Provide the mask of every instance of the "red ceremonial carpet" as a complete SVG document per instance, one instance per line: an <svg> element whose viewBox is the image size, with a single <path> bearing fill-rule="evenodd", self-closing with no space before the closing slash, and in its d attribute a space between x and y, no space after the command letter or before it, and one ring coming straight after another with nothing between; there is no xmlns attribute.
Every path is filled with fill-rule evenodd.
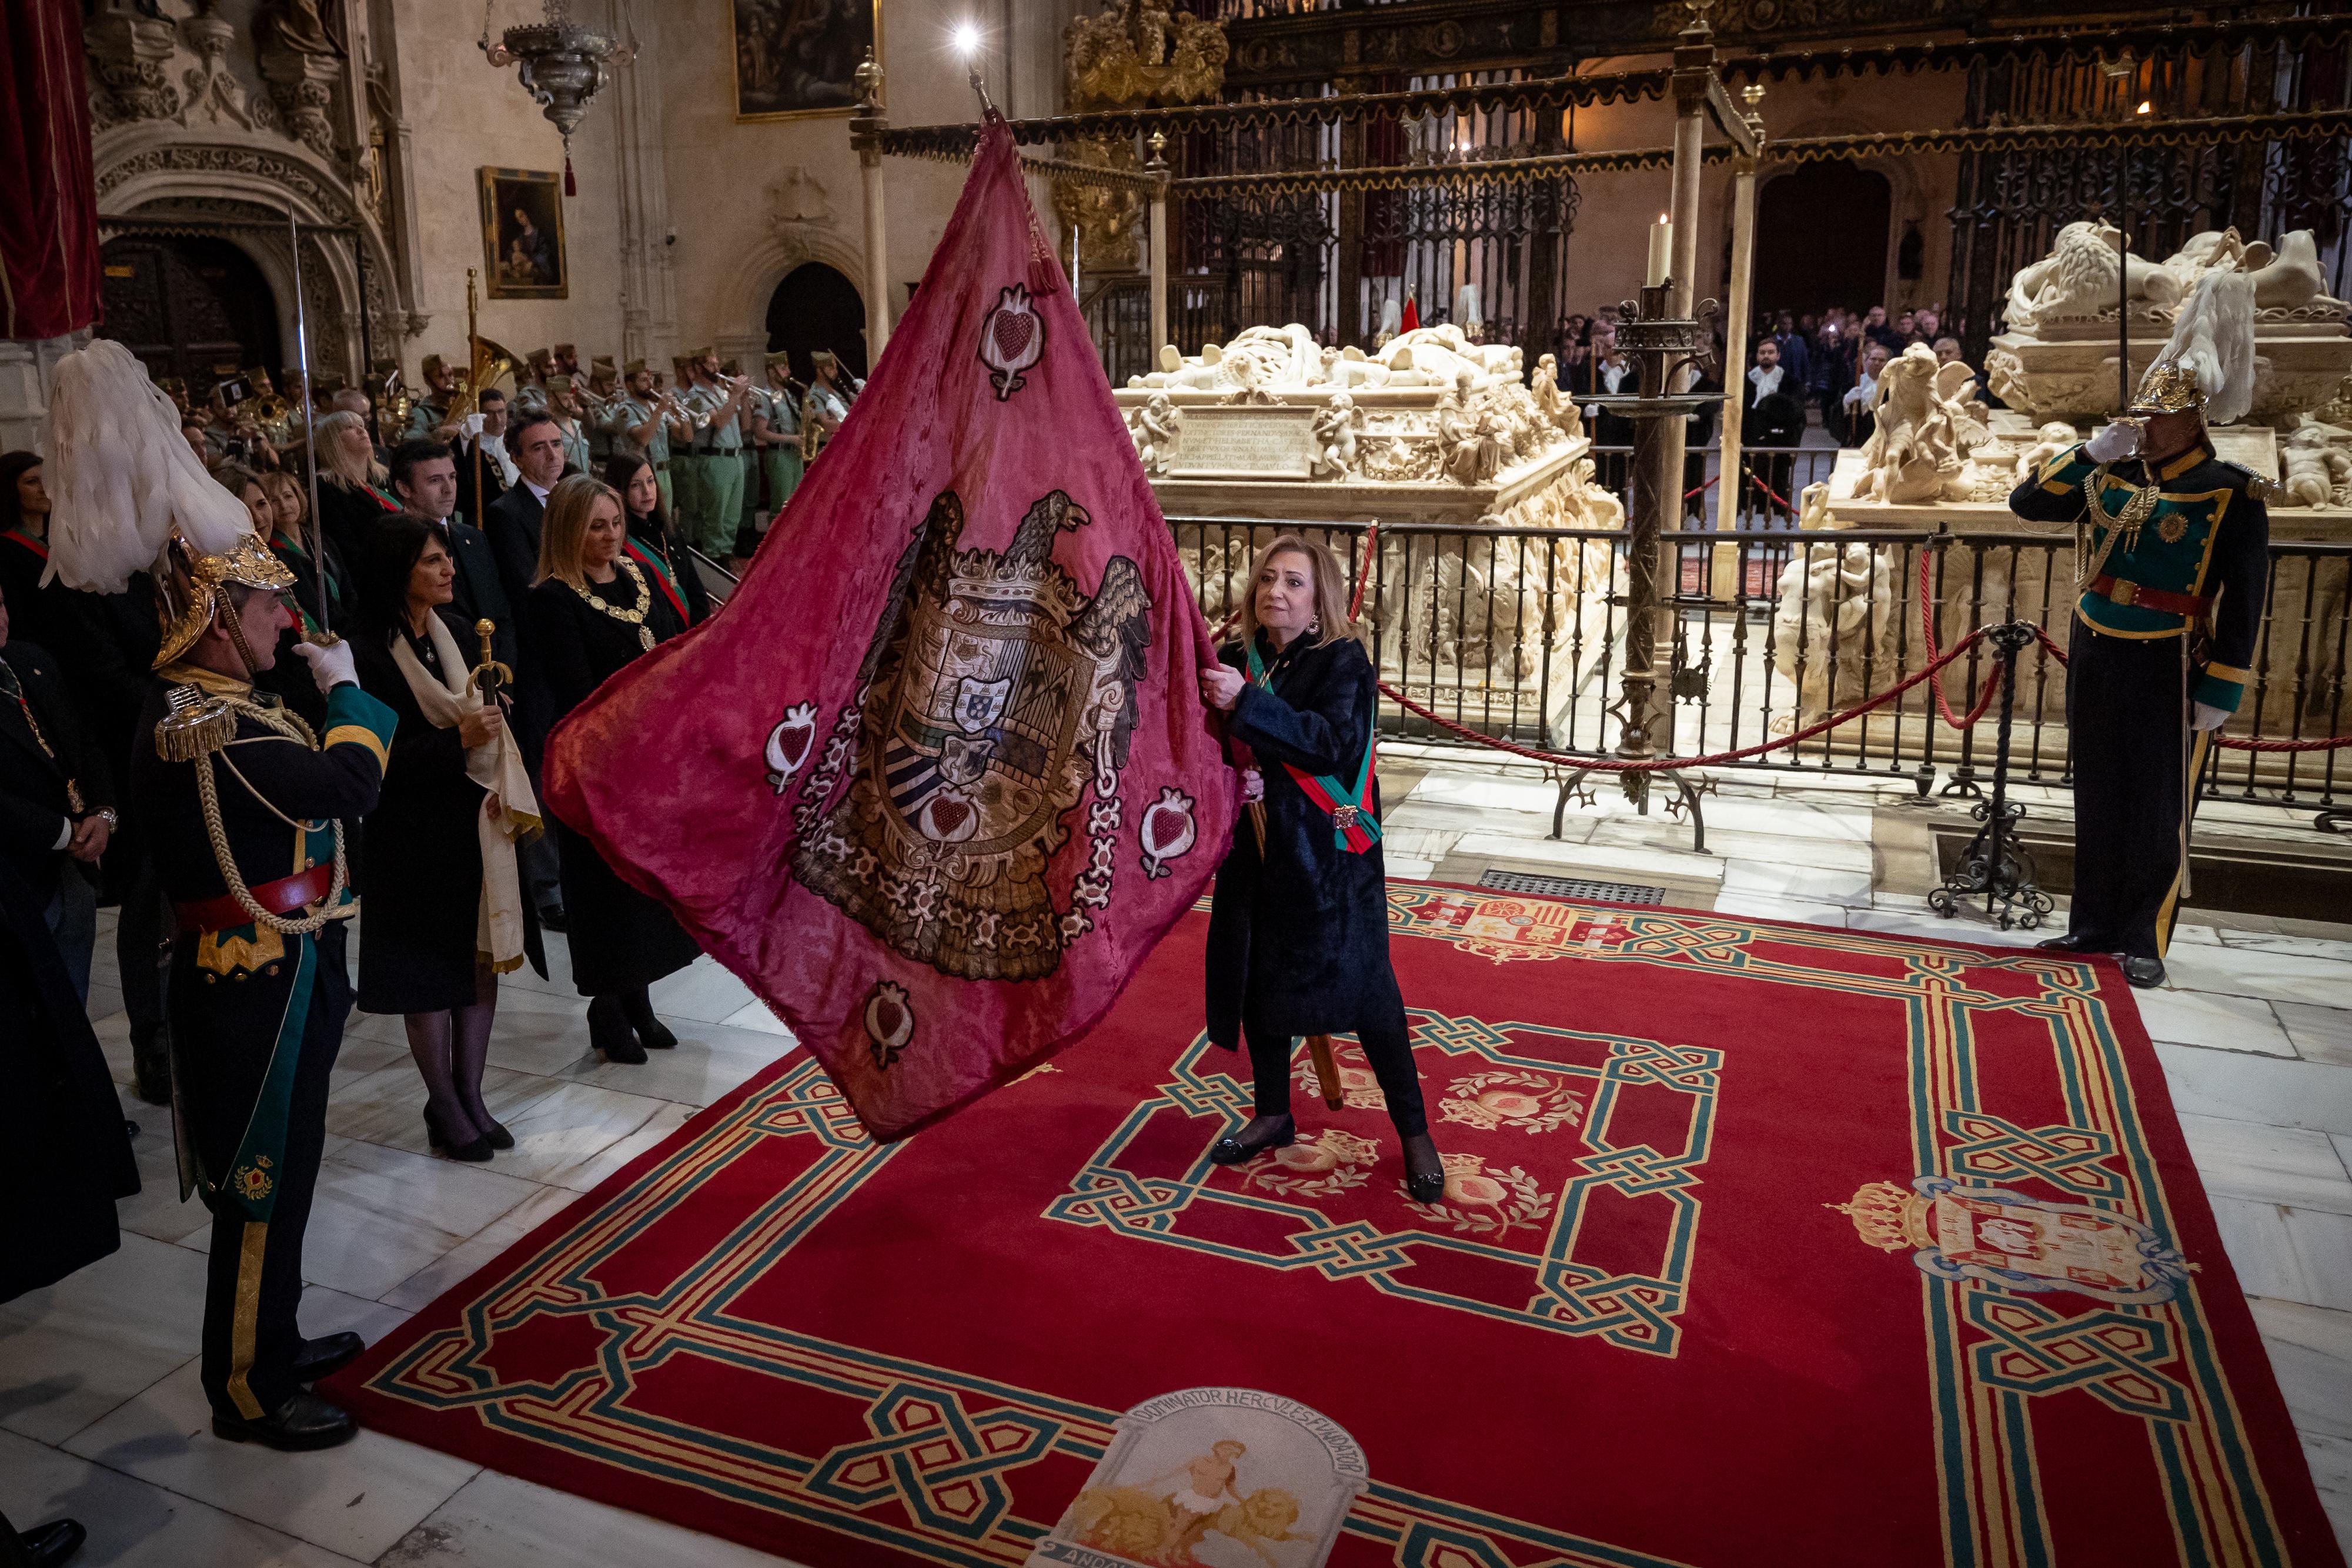
<svg viewBox="0 0 2352 1568"><path fill-rule="evenodd" d="M1322 1411L1362 1444L1371 1473L1330 1561L1419 1568L2341 1563L2126 990L2110 966L1686 912L1591 906L1406 884L1391 889L1393 943L1433 1130L1453 1175L1441 1203L1413 1206L1372 1078L1343 1041L1349 1108L1331 1113L1302 1085L1298 1145L1233 1171L1205 1162L1213 1137L1248 1116L1247 1065L1199 1036L1204 914L1186 915L1093 1035L1056 1061L903 1145L875 1146L806 1056L793 1054L420 1314L332 1385L373 1426L492 1467L827 1567L1019 1563L1080 1490L1125 1408L1200 1385L1265 1389Z"/></svg>

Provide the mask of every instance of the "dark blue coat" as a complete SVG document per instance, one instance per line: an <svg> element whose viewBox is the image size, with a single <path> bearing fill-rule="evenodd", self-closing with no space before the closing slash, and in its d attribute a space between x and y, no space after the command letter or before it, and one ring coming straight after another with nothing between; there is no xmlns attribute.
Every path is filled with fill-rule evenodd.
<svg viewBox="0 0 2352 1568"><path fill-rule="evenodd" d="M1269 1036L1354 1032L1361 1025L1402 1019L1402 999L1389 955L1384 868L1380 844L1356 854L1337 847L1331 817L1306 795L1283 763L1351 784L1371 738L1377 697L1375 671L1360 643L1348 638L1309 645L1304 636L1278 654L1262 632L1258 647L1274 682L1270 690L1245 686L1234 710L1228 735L1255 756L1265 778L1265 846L1263 857L1246 810L1214 887L1207 955L1207 1021L1211 1040L1233 1047L1242 1029ZM1236 644L1220 654L1225 665L1245 669L1243 650ZM1377 779L1370 801L1378 814Z"/></svg>

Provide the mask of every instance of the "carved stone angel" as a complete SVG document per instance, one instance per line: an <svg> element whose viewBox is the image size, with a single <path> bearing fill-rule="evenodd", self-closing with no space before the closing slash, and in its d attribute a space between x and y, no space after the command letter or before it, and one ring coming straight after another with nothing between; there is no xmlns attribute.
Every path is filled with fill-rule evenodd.
<svg viewBox="0 0 2352 1568"><path fill-rule="evenodd" d="M1354 471L1358 458L1358 434L1363 421L1362 412L1355 408L1351 396L1345 392L1335 392L1325 407L1316 412L1310 427L1316 453L1312 466L1316 477L1345 477Z"/></svg>
<svg viewBox="0 0 2352 1568"><path fill-rule="evenodd" d="M1166 393L1158 393L1132 413L1129 432L1146 474L1164 473L1174 448L1181 426L1181 415Z"/></svg>
<svg viewBox="0 0 2352 1568"><path fill-rule="evenodd" d="M1975 483L1969 453L1981 437L1981 428L1965 404L1974 390L1973 374L1960 362L1939 366L1931 347L1915 342L1881 374L1875 408L1876 429L1862 452L1864 473L1854 486L1856 499L1911 503L1967 499Z"/></svg>

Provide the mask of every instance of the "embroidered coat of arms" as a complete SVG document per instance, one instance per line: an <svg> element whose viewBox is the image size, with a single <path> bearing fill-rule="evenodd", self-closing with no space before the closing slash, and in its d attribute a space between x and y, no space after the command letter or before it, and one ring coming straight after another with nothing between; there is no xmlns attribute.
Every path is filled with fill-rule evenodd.
<svg viewBox="0 0 2352 1568"><path fill-rule="evenodd" d="M1111 556L1091 597L1052 559L1055 537L1091 519L1060 489L1034 503L1004 551L960 548L964 508L952 491L939 495L903 556L853 700L836 727L857 729L856 759L847 789L797 845L793 875L899 953L956 977L1022 981L1052 974L1067 945L1092 927L1088 908L1107 903L1118 821L1117 774L1125 765L1151 635L1151 598L1134 561ZM1091 785L1097 853L1067 891L1047 886L1046 867L1071 831L1069 818Z"/></svg>

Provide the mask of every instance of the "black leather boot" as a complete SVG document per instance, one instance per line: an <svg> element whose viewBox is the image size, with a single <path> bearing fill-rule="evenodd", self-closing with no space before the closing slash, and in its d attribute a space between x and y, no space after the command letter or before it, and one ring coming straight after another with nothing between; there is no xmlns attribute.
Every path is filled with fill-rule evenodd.
<svg viewBox="0 0 2352 1568"><path fill-rule="evenodd" d="M315 1340L306 1340L295 1361L295 1375L298 1381L308 1384L328 1377L357 1359L367 1347L358 1333L343 1332Z"/></svg>
<svg viewBox="0 0 2352 1568"><path fill-rule="evenodd" d="M133 1037L132 1045L135 1092L139 1099L152 1105L169 1105L172 1102L173 1073L168 1023Z"/></svg>
<svg viewBox="0 0 2352 1568"><path fill-rule="evenodd" d="M621 995L618 998L623 1014L641 1044L648 1050L667 1050L675 1048L677 1042L674 1032L659 1021L651 1007L648 994L643 989Z"/></svg>
<svg viewBox="0 0 2352 1568"><path fill-rule="evenodd" d="M587 1010L592 1043L609 1061L642 1065L646 1060L645 1050L632 1032L617 996L607 994L592 998Z"/></svg>
<svg viewBox="0 0 2352 1568"><path fill-rule="evenodd" d="M212 1426L215 1436L233 1442L258 1442L283 1452L310 1451L340 1446L356 1434L357 1424L348 1411L312 1393L298 1392L275 1412L257 1420L215 1414Z"/></svg>

